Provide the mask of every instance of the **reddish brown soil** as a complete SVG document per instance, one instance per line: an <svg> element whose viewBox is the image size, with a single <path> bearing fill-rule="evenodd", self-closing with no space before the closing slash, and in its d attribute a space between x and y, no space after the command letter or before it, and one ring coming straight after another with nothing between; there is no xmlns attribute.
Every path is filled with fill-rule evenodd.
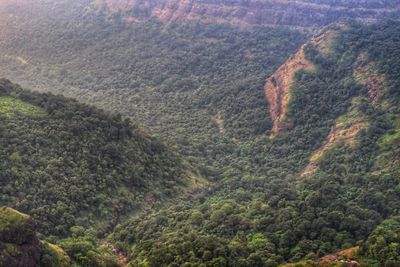
<svg viewBox="0 0 400 267"><path fill-rule="evenodd" d="M359 251L359 247L355 247L348 249L332 254L322 257L319 263L323 265L324 266L329 266L333 264L342 264L343 266L350 267L359 267L360 265L358 262L353 259L353 255L357 253Z"/></svg>
<svg viewBox="0 0 400 267"><path fill-rule="evenodd" d="M304 51L305 46L304 46L295 54L284 64L270 77L266 81L264 88L265 94L267 98L269 105L269 111L271 118L273 122L272 135L278 134L284 127L282 123L285 117L287 108L291 98L291 87L294 81L295 74L300 70L312 70L315 66L305 58Z"/></svg>
<svg viewBox="0 0 400 267"><path fill-rule="evenodd" d="M311 174L315 172L317 168L317 163L320 158L324 153L326 151L333 147L336 143L344 142L349 145L355 138L360 131L365 127L365 123L361 120L355 123L349 127L344 127L340 124L336 124L331 130L324 145L313 153L312 157L311 157L309 165L305 168L301 174L301 176L305 176Z"/></svg>

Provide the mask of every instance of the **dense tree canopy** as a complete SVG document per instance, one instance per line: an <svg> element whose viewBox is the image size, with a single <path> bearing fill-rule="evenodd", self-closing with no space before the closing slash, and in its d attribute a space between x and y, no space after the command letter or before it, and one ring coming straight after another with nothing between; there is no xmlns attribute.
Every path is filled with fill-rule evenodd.
<svg viewBox="0 0 400 267"><path fill-rule="evenodd" d="M167 147L158 141L150 137L131 124L129 120L122 120L119 115L112 115L92 107L80 104L76 101L49 94L37 94L26 91L6 80L0 80L0 157L1 161L0 184L0 204L14 207L33 216L39 223L39 229L41 233L60 235L66 234L71 226L76 225L88 226L97 224L100 231L106 231L110 224L115 224L120 216L138 209L148 193L159 200L172 195L185 185L191 183L192 176L190 165L186 163Z"/></svg>
<svg viewBox="0 0 400 267"><path fill-rule="evenodd" d="M257 27L247 31L227 25L175 24L165 25L155 20L128 24L118 13L110 14L84 7L87 1L77 1L67 9L64 1L54 1L50 14L40 13L28 24L16 24L0 29L3 38L0 47L6 54L0 58L0 71L28 87L65 94L128 117L151 134L169 143L165 145L146 134L128 120L60 96L27 92L5 80L0 80L0 204L12 206L37 218L40 232L60 245L78 266L114 266L117 260L97 237L112 232L107 239L126 255L131 266L277 266L283 262L312 261L341 249L360 246L358 260L370 266L394 267L399 265L398 224L400 201L400 61L400 23L396 21L367 26L356 23L333 25L324 30L333 32L333 41L322 50L310 41L304 48L305 56L316 68L311 71L302 70L296 73L284 125L286 130L276 136L269 136L272 124L264 91L264 82L305 40L309 33L280 28ZM301 175L317 151L326 144L330 134L338 124L347 130L357 121L362 129L350 140L343 140L324 150L315 162L315 173ZM211 180L208 186L192 191L202 183L201 174ZM185 161L170 148L170 143L185 157ZM183 188L194 193L179 195ZM161 204L172 197L179 201Z"/></svg>
<svg viewBox="0 0 400 267"><path fill-rule="evenodd" d="M144 217L140 217L118 227L111 239L131 256L133 266L236 266L276 266L283 261L297 261L304 258L316 258L344 248L353 247L368 239L363 255L378 260L387 253L387 262L382 266L398 266L396 239L396 225L393 219L376 228L386 218L398 214L399 200L399 131L398 90L399 73L394 53L398 53L400 24L395 22L367 27L349 23L345 30L340 26L339 34L333 43L329 55L323 55L310 43L306 49L306 55L317 67L316 71L298 73L293 89L293 96L288 117L292 128L285 133L273 139L256 139L240 149L240 160L234 160L224 168L223 179L211 190L180 204ZM353 117L366 118L366 127L358 135L351 146L343 142L326 151L318 163L318 170L313 174L300 178L300 173L307 163L311 153L323 144L330 129L338 121L351 125ZM379 73L385 77L385 85L378 105L371 101L367 87L358 82L354 74L357 57L364 52L368 54L367 64L373 64ZM351 108L355 101L359 103L357 114ZM377 262L369 261L370 266L379 266ZM390 235L392 239L384 240Z"/></svg>

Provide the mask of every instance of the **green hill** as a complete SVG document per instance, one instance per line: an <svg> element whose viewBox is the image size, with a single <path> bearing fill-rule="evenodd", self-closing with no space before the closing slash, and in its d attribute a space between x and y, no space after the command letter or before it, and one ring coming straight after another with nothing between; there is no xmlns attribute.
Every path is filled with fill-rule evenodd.
<svg viewBox="0 0 400 267"><path fill-rule="evenodd" d="M86 227L96 226L100 232L107 232L126 214L140 209L143 204L150 206L157 202L168 198L192 183L196 176L191 172L192 168L167 147L158 141L150 137L131 124L130 120L122 120L119 115L112 115L92 107L80 104L74 100L48 94L39 94L26 91L6 80L0 80L0 156L1 162L0 185L0 204L14 207L33 216L38 221L38 229L41 233L62 236L67 234L71 226L78 225Z"/></svg>
<svg viewBox="0 0 400 267"><path fill-rule="evenodd" d="M56 93L78 99L26 91L6 80L0 80L0 205L10 206L30 215L37 221L39 238L56 243L68 254L73 266L230 266L255 267L341 265L399 267L400 147L400 21L373 22L389 17L398 18L398 0L339 1L321 0L275 1L163 0L83 1L61 0L0 0L0 74L35 91ZM317 32L318 26L351 17L360 21L336 23ZM11 217L11 223L19 227L19 221ZM9 246L7 257L16 251Z"/></svg>
<svg viewBox="0 0 400 267"><path fill-rule="evenodd" d="M50 3L43 1L29 1L25 4L15 4L8 8L0 6L0 50L0 77L6 77L26 88L62 94L113 112L127 116L150 133L176 146L182 154L199 158L207 165L224 164L225 156L223 151L236 150L236 139L263 134L270 125L269 116L265 112L265 102L262 87L266 76L270 74L307 39L307 35L299 31L280 28L257 27L248 31L226 24L184 24L178 23L166 25L156 20L127 24L123 17L98 10L86 1L57 0ZM222 135L216 119L219 113L224 130ZM10 8L15 16L8 16Z"/></svg>

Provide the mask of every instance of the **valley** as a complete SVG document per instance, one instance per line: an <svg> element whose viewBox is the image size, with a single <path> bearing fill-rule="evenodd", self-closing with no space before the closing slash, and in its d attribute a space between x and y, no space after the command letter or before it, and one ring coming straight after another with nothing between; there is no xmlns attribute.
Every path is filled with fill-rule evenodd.
<svg viewBox="0 0 400 267"><path fill-rule="evenodd" d="M310 266L335 266L396 267L400 262L399 208L400 202L400 61L399 1L249 0L222 1L218 0L84 0L80 1L62 0L0 0L0 78L0 160L0 222L0 266L177 266L241 266L245 267ZM27 227L16 222L20 220L29 220L29 241L20 243L3 236L3 217L15 233L25 235ZM23 243L33 252L28 259Z"/></svg>

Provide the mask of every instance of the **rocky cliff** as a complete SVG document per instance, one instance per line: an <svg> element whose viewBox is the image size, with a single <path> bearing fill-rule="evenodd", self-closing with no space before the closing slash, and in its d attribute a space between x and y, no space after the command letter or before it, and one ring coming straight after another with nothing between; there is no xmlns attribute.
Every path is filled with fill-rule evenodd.
<svg viewBox="0 0 400 267"><path fill-rule="evenodd" d="M62 267L70 266L70 262L69 258L62 249L49 243L40 241L36 236L36 225L33 219L29 216L7 207L2 207L0 210L0 266L28 267L43 266L58 266Z"/></svg>
<svg viewBox="0 0 400 267"><path fill-rule="evenodd" d="M155 0L151 1L141 0L95 0L96 6L100 8L105 8L113 12L123 12L128 20L138 21L147 19L151 17L156 17L162 21L168 23L179 21L201 21L207 23L227 23L241 26L260 25L283 25L293 27L312 27L326 25L339 20L348 19L357 19L369 22L373 22L386 17L392 17L400 15L400 1L396 0L390 1L337 1L313 0L284 1L280 0L233 0L229 1L221 0Z"/></svg>
<svg viewBox="0 0 400 267"><path fill-rule="evenodd" d="M265 94L268 101L269 112L273 123L272 135L276 135L290 126L284 122L287 109L291 99L291 88L295 80L296 73L300 71L311 71L315 70L314 64L307 59L305 55L305 49L309 46L313 46L322 56L329 56L331 52L331 47L337 35L337 31L344 27L344 25L339 24L329 29L325 29L316 35L306 44L301 47L298 52L292 56L281 66L277 70L277 71L266 80L264 87Z"/></svg>
<svg viewBox="0 0 400 267"><path fill-rule="evenodd" d="M295 54L284 64L270 77L266 81L264 89L269 105L269 111L271 118L273 122L272 134L275 135L286 128L283 123L288 105L290 101L291 97L291 87L294 81L295 75L297 71L304 70L311 70L314 68L313 64L306 59L304 53L305 46L301 46L303 47Z"/></svg>

